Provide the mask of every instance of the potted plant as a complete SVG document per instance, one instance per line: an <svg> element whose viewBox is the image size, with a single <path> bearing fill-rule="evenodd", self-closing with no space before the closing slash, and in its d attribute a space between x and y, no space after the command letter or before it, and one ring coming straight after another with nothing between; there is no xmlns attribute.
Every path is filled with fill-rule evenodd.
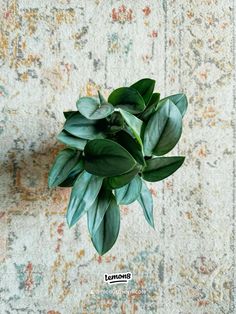
<svg viewBox="0 0 236 314"><path fill-rule="evenodd" d="M154 228L153 209L153 199L145 181L154 182L162 180L174 173L184 162L184 156L163 156L172 150L179 140L182 132L182 120L187 108L187 97L183 94L172 95L160 100L160 94L154 92L155 80L145 78L128 87L121 87L112 91L107 101L99 91L97 97L81 97L76 103L77 111L64 112L65 122L62 130L56 138L67 146L59 152L49 174L48 181L49 187L72 187L71 193L66 215L67 222L70 228L86 213L89 231L93 245L100 255L105 254L114 244L118 236L120 225L120 214L119 205L127 205L137 200L142 207L146 221Z"/></svg>

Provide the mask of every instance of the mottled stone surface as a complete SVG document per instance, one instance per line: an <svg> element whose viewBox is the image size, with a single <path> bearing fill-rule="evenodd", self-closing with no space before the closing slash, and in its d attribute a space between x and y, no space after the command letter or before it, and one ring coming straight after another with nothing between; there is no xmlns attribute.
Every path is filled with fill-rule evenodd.
<svg viewBox="0 0 236 314"><path fill-rule="evenodd" d="M18 314L29 313L62 314L129 313L201 314L236 313L235 300L235 169L234 159L235 145L234 21L234 1L224 0L135 1L69 0L0 0L0 223L0 313ZM160 183L149 185L155 200L155 216L156 232L149 227L143 217L141 208L137 204L122 208L122 218L119 239L111 251L101 258L96 253L89 239L85 217L72 229L68 229L64 216L70 190L56 189L49 191L47 187L47 176L49 168L60 146L56 141L56 136L63 124L63 110L74 109L76 101L80 95L93 95L99 87L106 96L113 88L131 83L143 77L151 77L157 80L157 88L163 96L181 91L185 92L189 99L189 109L184 121L183 137L173 153L186 155L186 161L183 167L171 177ZM111 287L103 283L103 273L131 270L134 279L126 286L120 285Z"/></svg>

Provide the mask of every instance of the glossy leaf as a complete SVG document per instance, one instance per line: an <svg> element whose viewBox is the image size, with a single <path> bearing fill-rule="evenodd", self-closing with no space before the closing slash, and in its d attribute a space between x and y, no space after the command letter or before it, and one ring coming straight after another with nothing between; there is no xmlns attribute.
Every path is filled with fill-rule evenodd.
<svg viewBox="0 0 236 314"><path fill-rule="evenodd" d="M124 128L124 120L120 112L114 112L111 116L107 117L107 126L106 133L109 134L113 134L118 132Z"/></svg>
<svg viewBox="0 0 236 314"><path fill-rule="evenodd" d="M142 147L141 133L142 125L142 121L132 114L124 110L120 109L120 112L128 126L135 137Z"/></svg>
<svg viewBox="0 0 236 314"><path fill-rule="evenodd" d="M98 120L104 118L108 116L114 111L114 107L110 104L106 102L104 98L103 98L100 93L99 98L91 97L83 97L78 100L76 104L78 110L82 115L88 119L94 120ZM100 101L101 99L102 103L101 105Z"/></svg>
<svg viewBox="0 0 236 314"><path fill-rule="evenodd" d="M93 140L88 142L84 150L85 170L90 173L101 176L106 177L120 175L126 172L131 170L135 167L136 163L135 159L134 159L130 153L119 144L111 140L105 139L99 139L97 140Z"/></svg>
<svg viewBox="0 0 236 314"><path fill-rule="evenodd" d="M48 179L48 184L49 188L58 186L61 183L65 180L73 168L79 161L80 157L80 153L73 149L67 148L63 150L58 154L50 171Z"/></svg>
<svg viewBox="0 0 236 314"><path fill-rule="evenodd" d="M129 87L136 89L143 98L145 102L145 103L147 106L151 98L155 85L155 80L150 79L146 78L138 81Z"/></svg>
<svg viewBox="0 0 236 314"><path fill-rule="evenodd" d="M107 210L106 211L101 223L98 228L95 234L92 235L92 241L95 248L99 254L100 255L102 255L109 251L115 243L119 233L120 225L120 211L118 206L115 200L114 196L112 196L111 201Z"/></svg>
<svg viewBox="0 0 236 314"><path fill-rule="evenodd" d="M81 115L79 112L77 112L69 117L66 121L64 127L65 130L69 133L77 137L84 139L89 139L102 138L105 136L103 131L104 125L103 126L104 122L103 120L96 121L98 120L90 120Z"/></svg>
<svg viewBox="0 0 236 314"><path fill-rule="evenodd" d="M58 140L66 145L71 146L69 147L75 148L79 150L83 150L87 142L87 140L76 137L67 132L68 131L62 130L57 137Z"/></svg>
<svg viewBox="0 0 236 314"><path fill-rule="evenodd" d="M95 201L89 209L87 213L88 228L91 235L95 234L103 219L107 209L111 201L112 193L111 191L102 187Z"/></svg>
<svg viewBox="0 0 236 314"><path fill-rule="evenodd" d="M83 162L83 160L80 160L72 169L69 173L67 177L63 182L58 185L61 187L72 187L78 176L84 169Z"/></svg>
<svg viewBox="0 0 236 314"><path fill-rule="evenodd" d="M98 95L99 101L101 105L105 105L108 104L108 103L104 97L101 93L102 92L98 91ZM114 108L113 109L114 111Z"/></svg>
<svg viewBox="0 0 236 314"><path fill-rule="evenodd" d="M153 199L151 193L148 188L144 181L142 179L142 185L140 194L137 200L141 206L143 210L143 214L144 214L146 220L150 226L154 228L153 208Z"/></svg>
<svg viewBox="0 0 236 314"><path fill-rule="evenodd" d="M111 189L115 189L120 188L127 184L138 174L141 169L141 166L137 165L133 168L133 169L121 175L117 176L113 176L106 179L108 185Z"/></svg>
<svg viewBox="0 0 236 314"><path fill-rule="evenodd" d="M88 209L89 209L96 199L102 185L103 178L93 175L85 171L83 171L79 176L75 182L72 190L66 216L69 227L72 227Z"/></svg>
<svg viewBox="0 0 236 314"><path fill-rule="evenodd" d="M118 107L127 111L134 114L141 112L145 109L145 101L136 89L128 87L122 87L113 91L110 95L108 99L108 102L112 104L116 107Z"/></svg>
<svg viewBox="0 0 236 314"><path fill-rule="evenodd" d="M154 155L160 156L165 154L169 152L177 143L181 135L182 129L182 116L177 108L170 100L166 100L164 104L151 116L146 126L144 133L144 149L145 155L149 156Z"/></svg>
<svg viewBox="0 0 236 314"><path fill-rule="evenodd" d="M178 157L157 157L146 161L146 167L144 167L142 174L143 178L147 181L154 182L162 180L174 173L179 167L183 164L185 157L181 156L176 156Z"/></svg>
<svg viewBox="0 0 236 314"><path fill-rule="evenodd" d="M160 99L160 94L158 93L154 93L152 96L150 101L148 105L143 112L138 115L138 118L144 121L148 121L148 120L152 114L153 113L154 113L157 108L158 103Z"/></svg>
<svg viewBox="0 0 236 314"><path fill-rule="evenodd" d="M160 105L162 105L163 102L169 99L170 100L174 103L179 110L183 118L184 114L185 115L188 105L188 103L186 95L182 93L178 94L177 94L169 96L165 98L160 101Z"/></svg>
<svg viewBox="0 0 236 314"><path fill-rule="evenodd" d="M118 204L125 205L131 204L133 202L138 198L141 190L142 184L142 183L141 179L139 175L137 175L126 185L119 189L116 189L115 192L116 199Z"/></svg>
<svg viewBox="0 0 236 314"><path fill-rule="evenodd" d="M142 150L142 147L138 141L130 134L126 131L121 131L116 134L116 141L122 146L135 158L138 163L144 166L145 166L145 161Z"/></svg>

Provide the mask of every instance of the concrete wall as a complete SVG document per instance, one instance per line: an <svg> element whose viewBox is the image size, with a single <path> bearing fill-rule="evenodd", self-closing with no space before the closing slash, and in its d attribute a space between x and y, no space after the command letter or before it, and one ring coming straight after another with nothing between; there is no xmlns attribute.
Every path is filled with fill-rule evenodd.
<svg viewBox="0 0 236 314"><path fill-rule="evenodd" d="M0 313L20 314L25 313L65 314L120 313L210 314L234 313L235 295L234 282L235 260L235 197L234 130L235 117L234 104L235 86L233 82L234 58L233 22L235 2L231 0L127 1L77 0L0 0L0 210ZM90 243L85 217L72 230L67 227L64 216L70 191L66 189L47 190L47 172L60 146L56 141L56 136L63 124L63 110L75 109L75 103L80 95L93 95L99 87L107 96L113 88L130 84L143 77L151 77L157 80L156 88L163 96L182 91L189 96L189 109L184 121L183 137L172 153L186 155L186 161L183 167L171 177L160 183L149 185L155 201L155 231L148 226L138 205L123 206L121 212L122 218L119 239L111 251L100 258ZM126 286L120 285L111 287L103 283L103 273L131 271L134 279Z"/></svg>

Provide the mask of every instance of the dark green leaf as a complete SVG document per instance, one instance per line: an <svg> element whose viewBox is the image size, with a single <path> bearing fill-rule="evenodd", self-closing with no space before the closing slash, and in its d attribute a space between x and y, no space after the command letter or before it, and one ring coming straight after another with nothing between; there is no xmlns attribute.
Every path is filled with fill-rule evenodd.
<svg viewBox="0 0 236 314"><path fill-rule="evenodd" d="M142 147L138 141L134 138L133 138L131 134L130 134L126 131L121 131L116 134L116 141L122 146L135 158L137 162L144 166L145 166L145 161L142 150Z"/></svg>
<svg viewBox="0 0 236 314"><path fill-rule="evenodd" d="M151 98L155 85L155 80L150 79L146 78L138 81L129 87L136 89L143 98L145 102L145 103L147 106Z"/></svg>
<svg viewBox="0 0 236 314"><path fill-rule="evenodd" d="M120 188L125 185L129 183L138 173L141 169L142 168L138 165L136 165L133 169L129 171L124 174L118 176L114 176L106 179L108 185L111 189L115 189Z"/></svg>
<svg viewBox="0 0 236 314"><path fill-rule="evenodd" d="M148 122L144 132L144 149L145 155L149 156L154 155L163 155L169 152L177 143L181 135L182 129L182 116L177 108L170 100L166 100L164 104L151 116Z"/></svg>
<svg viewBox="0 0 236 314"><path fill-rule="evenodd" d="M65 118L67 119L74 114L78 112L76 111L65 111L67 112L63 112Z"/></svg>
<svg viewBox="0 0 236 314"><path fill-rule="evenodd" d="M125 205L131 204L133 202L138 198L141 190L142 184L142 183L141 179L139 175L137 175L126 185L121 188L115 190L115 194L116 198L118 204Z"/></svg>
<svg viewBox="0 0 236 314"><path fill-rule="evenodd" d="M120 145L112 140L104 139L100 139L94 140L88 142L84 149L85 169L86 171L95 175L106 177L120 175L134 168L136 164L136 162L130 153Z"/></svg>
<svg viewBox="0 0 236 314"><path fill-rule="evenodd" d="M60 184L59 185L59 186L64 188L68 187L72 187L74 184L78 176L79 175L75 175L73 176L68 176L67 179L66 179Z"/></svg>
<svg viewBox="0 0 236 314"><path fill-rule="evenodd" d="M72 169L65 180L61 183L58 185L61 187L69 187L73 186L73 185L77 178L80 173L84 170L83 161L84 160L80 160Z"/></svg>
<svg viewBox="0 0 236 314"><path fill-rule="evenodd" d="M106 102L105 104L105 100L102 97L101 95L99 96L102 101L102 106L99 99L100 98L90 97L83 97L78 100L76 104L78 110L82 115L88 119L94 120L98 120L104 118L108 116L114 111L114 107L110 104Z"/></svg>
<svg viewBox="0 0 236 314"><path fill-rule="evenodd" d="M148 188L144 181L142 179L142 186L140 195L137 199L143 209L143 211L146 221L154 228L153 208L153 201L151 193Z"/></svg>
<svg viewBox="0 0 236 314"><path fill-rule="evenodd" d="M111 249L114 244L115 243L119 233L120 225L120 213L119 208L115 200L114 196L112 196L112 198L108 208L96 232L92 237L92 241L95 248L99 254L99 255L103 255L104 254Z"/></svg>
<svg viewBox="0 0 236 314"><path fill-rule="evenodd" d="M108 102L112 104L116 107L118 107L127 111L134 114L141 112L145 109L145 104L144 100L137 90L133 88L126 87L122 87L113 91L110 95L108 99Z"/></svg>
<svg viewBox="0 0 236 314"><path fill-rule="evenodd" d="M150 101L148 105L143 112L138 115L138 118L144 121L148 121L148 120L153 112L154 113L157 108L158 103L160 99L160 94L158 93L154 93L152 96Z"/></svg>
<svg viewBox="0 0 236 314"><path fill-rule="evenodd" d="M101 120L90 120L81 115L78 111L77 113L70 116L66 121L64 128L67 132L77 137L84 139L88 139L103 138L104 136L103 127L106 127L103 125L105 121Z"/></svg>
<svg viewBox="0 0 236 314"><path fill-rule="evenodd" d="M93 175L85 171L83 171L78 177L73 186L68 207L66 217L67 215L67 222L70 228L72 227L88 209L89 209L96 199L102 185L103 178Z"/></svg>
<svg viewBox="0 0 236 314"><path fill-rule="evenodd" d="M106 133L111 134L113 134L123 129L124 127L124 120L120 112L114 112L111 116L107 117L107 122L108 122L107 126Z"/></svg>
<svg viewBox="0 0 236 314"><path fill-rule="evenodd" d="M119 110L125 121L133 134L137 140L140 144L142 147L141 133L142 125L142 121L132 114L124 110L121 109Z"/></svg>
<svg viewBox="0 0 236 314"><path fill-rule="evenodd" d="M71 177L73 176L70 176L66 179L60 184L59 183L59 187L67 188L68 187L72 187L74 184L78 176L79 175L74 175L76 176Z"/></svg>
<svg viewBox="0 0 236 314"><path fill-rule="evenodd" d="M62 130L57 137L58 140L66 145L67 145L74 148L81 150L83 150L87 142L87 140L76 137L67 132L68 131Z"/></svg>
<svg viewBox="0 0 236 314"><path fill-rule="evenodd" d="M183 118L184 114L185 115L188 105L188 103L186 95L182 93L178 94L177 94L169 96L165 98L160 101L160 105L161 107L162 103L168 99L170 100L176 105L180 112Z"/></svg>
<svg viewBox="0 0 236 314"><path fill-rule="evenodd" d="M57 186L65 180L75 165L79 162L80 156L80 152L77 151L73 149L67 148L61 151L60 151L56 158L54 163L50 171L48 179L48 184L49 188Z"/></svg>
<svg viewBox="0 0 236 314"><path fill-rule="evenodd" d="M179 167L183 164L185 157L181 156L176 156L178 157L159 157L147 160L146 162L146 166L143 170L142 177L147 181L153 182L162 180L174 173Z"/></svg>
<svg viewBox="0 0 236 314"><path fill-rule="evenodd" d="M88 228L91 235L95 234L103 219L107 209L111 201L112 193L111 191L102 187L95 201L89 209L87 213Z"/></svg>

